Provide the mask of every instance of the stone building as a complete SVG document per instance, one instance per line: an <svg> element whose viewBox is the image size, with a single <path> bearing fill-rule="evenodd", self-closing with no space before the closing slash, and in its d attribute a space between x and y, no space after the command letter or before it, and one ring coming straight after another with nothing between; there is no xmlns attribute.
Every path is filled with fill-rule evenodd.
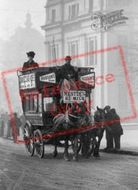
<svg viewBox="0 0 138 190"><path fill-rule="evenodd" d="M45 45L46 59L48 60L65 57L67 55L78 55L78 58L72 60L72 65L83 66L90 66L95 68L96 75L97 77L102 76L101 78L104 79L104 83L101 85L96 85L94 93L95 106L97 105L103 107L108 104L116 108L121 116L124 117L132 115L131 103L130 98L128 94L127 83L124 73L124 69L121 64L121 60L120 56L119 51L115 50L110 52L102 53L86 54L89 52L108 48L112 47L121 46L123 49L129 71L130 73L134 68L129 60L132 55L130 55L129 49L131 45L130 38L132 34L132 28L134 21L133 16L134 18L133 8L135 5L136 1L134 0L130 3L130 0L123 0L116 2L113 0L48 0L45 8L46 14L46 23L42 28L45 32ZM111 12L115 10L124 9L124 15L130 18L125 25L116 26L104 32L92 30L91 26L92 20L93 15L98 12L102 13ZM115 79L112 83L105 80L107 74L112 73ZM133 78L133 82L135 81L134 76L129 78ZM129 7L131 4L131 10ZM63 64L62 62L57 64Z"/></svg>

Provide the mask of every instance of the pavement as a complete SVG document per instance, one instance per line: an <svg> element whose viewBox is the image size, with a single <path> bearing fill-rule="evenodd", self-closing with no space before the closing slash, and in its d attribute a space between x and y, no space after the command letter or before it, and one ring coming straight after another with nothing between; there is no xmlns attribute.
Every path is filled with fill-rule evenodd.
<svg viewBox="0 0 138 190"><path fill-rule="evenodd" d="M121 137L121 149L127 151L131 151L138 152L138 126L133 127L129 126L126 127L125 125L123 128L124 133ZM106 147L106 144L105 133L101 143L101 147L102 149Z"/></svg>
<svg viewBox="0 0 138 190"><path fill-rule="evenodd" d="M86 159L79 156L79 161L77 162L72 161L68 162L63 160L63 150L61 147L57 158L52 158L52 146L45 146L46 153L44 159L40 159L36 156L30 158L27 154L23 144L21 145L15 144L11 141L0 138L0 190L66 190L64 189L73 190L138 190L138 156L133 156L127 155L100 153L101 157L97 159L93 157ZM70 154L71 158L72 156L71 152Z"/></svg>

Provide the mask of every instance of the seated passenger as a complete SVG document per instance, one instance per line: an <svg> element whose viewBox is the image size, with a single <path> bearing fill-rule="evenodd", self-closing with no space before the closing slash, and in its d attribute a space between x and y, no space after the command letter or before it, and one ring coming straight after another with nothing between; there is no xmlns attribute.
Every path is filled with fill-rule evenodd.
<svg viewBox="0 0 138 190"><path fill-rule="evenodd" d="M28 58L28 61L24 63L23 68L21 69L25 70L29 69L33 68L31 69L39 67L38 64L39 63L36 63L33 59L35 55L36 54L32 51L26 53Z"/></svg>

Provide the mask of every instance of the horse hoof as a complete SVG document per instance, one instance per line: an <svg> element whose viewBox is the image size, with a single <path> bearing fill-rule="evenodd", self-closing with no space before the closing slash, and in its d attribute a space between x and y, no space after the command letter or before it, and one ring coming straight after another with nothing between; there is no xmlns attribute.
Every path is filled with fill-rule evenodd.
<svg viewBox="0 0 138 190"><path fill-rule="evenodd" d="M86 155L86 157L84 158L88 159L92 156L90 155Z"/></svg>
<svg viewBox="0 0 138 190"><path fill-rule="evenodd" d="M101 156L99 154L95 154L93 155L95 158L99 158Z"/></svg>
<svg viewBox="0 0 138 190"><path fill-rule="evenodd" d="M53 154L54 159L56 156L57 158L57 154L59 153L55 152Z"/></svg>
<svg viewBox="0 0 138 190"><path fill-rule="evenodd" d="M78 157L74 156L73 157L73 161L78 161Z"/></svg>
<svg viewBox="0 0 138 190"><path fill-rule="evenodd" d="M69 156L64 156L64 160L66 161L70 161L70 160Z"/></svg>

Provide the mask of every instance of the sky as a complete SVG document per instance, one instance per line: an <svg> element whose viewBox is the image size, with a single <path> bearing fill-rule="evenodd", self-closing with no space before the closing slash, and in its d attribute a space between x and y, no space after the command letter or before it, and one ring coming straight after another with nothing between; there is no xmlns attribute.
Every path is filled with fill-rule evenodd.
<svg viewBox="0 0 138 190"><path fill-rule="evenodd" d="M28 12L31 14L32 18L33 27L37 29L42 32L43 35L45 33L41 30L40 26L44 25L45 21L45 15L46 17L45 10L46 0L0 0L0 39L7 40L13 34L15 29L19 26L24 26L25 19L26 17L26 13Z"/></svg>

